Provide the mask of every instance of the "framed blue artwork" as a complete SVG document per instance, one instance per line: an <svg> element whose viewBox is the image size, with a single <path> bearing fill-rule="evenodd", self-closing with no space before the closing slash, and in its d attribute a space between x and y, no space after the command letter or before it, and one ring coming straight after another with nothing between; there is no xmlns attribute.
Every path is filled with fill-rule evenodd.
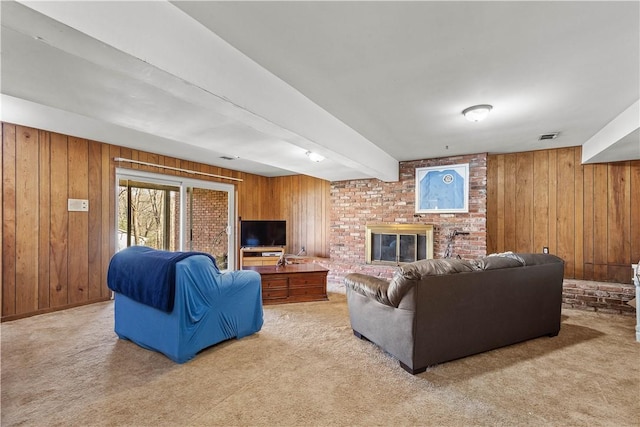
<svg viewBox="0 0 640 427"><path fill-rule="evenodd" d="M420 168L416 168L415 192L416 196L415 204L417 213L468 213L469 184L469 164L457 164L455 165L450 165Z"/></svg>

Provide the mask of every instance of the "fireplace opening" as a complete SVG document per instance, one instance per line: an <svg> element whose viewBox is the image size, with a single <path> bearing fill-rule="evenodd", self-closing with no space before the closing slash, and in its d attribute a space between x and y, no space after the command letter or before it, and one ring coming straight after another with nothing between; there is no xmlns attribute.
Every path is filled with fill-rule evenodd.
<svg viewBox="0 0 640 427"><path fill-rule="evenodd" d="M433 225L417 224L375 224L366 226L366 242L365 247L367 264L399 265L425 259L429 259L433 258Z"/></svg>

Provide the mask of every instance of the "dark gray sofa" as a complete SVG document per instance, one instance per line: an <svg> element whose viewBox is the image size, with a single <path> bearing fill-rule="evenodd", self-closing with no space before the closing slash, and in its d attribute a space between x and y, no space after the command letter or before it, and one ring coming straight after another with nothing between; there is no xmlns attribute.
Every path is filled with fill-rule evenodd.
<svg viewBox="0 0 640 427"><path fill-rule="evenodd" d="M469 261L454 259L436 259L419 261L399 267L391 282L359 273L347 274L345 281L350 321L355 335L373 342L399 360L401 366L413 375L422 372L429 366L542 336L556 336L560 330L564 261L551 254L517 254L507 253Z"/></svg>

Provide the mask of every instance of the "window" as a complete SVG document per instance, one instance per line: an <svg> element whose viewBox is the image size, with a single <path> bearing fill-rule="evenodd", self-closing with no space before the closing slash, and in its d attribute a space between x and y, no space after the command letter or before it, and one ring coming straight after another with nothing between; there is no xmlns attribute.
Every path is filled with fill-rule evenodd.
<svg viewBox="0 0 640 427"><path fill-rule="evenodd" d="M179 224L177 220L179 213L179 187L162 185L125 179L120 179L118 189L118 250L133 245L146 246L158 249L175 251L179 244Z"/></svg>

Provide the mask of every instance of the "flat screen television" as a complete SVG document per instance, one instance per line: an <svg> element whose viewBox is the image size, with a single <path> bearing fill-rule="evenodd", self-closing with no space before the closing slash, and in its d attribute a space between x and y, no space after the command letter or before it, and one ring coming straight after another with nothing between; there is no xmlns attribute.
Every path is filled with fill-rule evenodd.
<svg viewBox="0 0 640 427"><path fill-rule="evenodd" d="M280 246L286 246L286 220L242 220L240 223L240 247Z"/></svg>

